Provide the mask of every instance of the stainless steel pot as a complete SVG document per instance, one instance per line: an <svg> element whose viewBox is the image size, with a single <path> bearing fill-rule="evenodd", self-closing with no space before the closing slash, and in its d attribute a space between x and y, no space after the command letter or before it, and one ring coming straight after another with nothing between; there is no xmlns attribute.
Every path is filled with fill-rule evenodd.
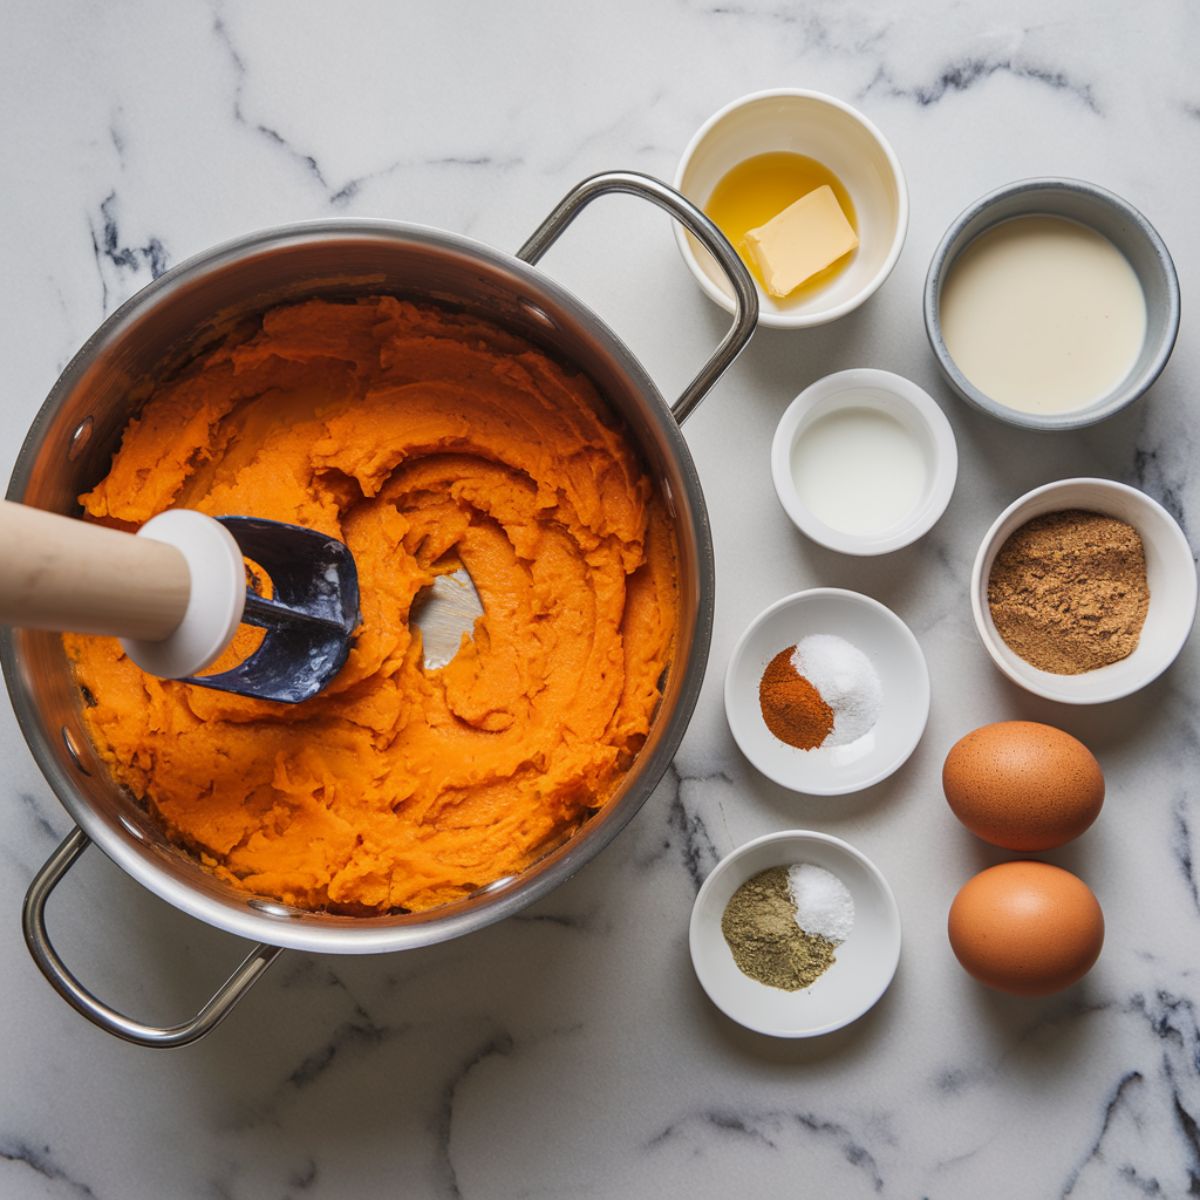
<svg viewBox="0 0 1200 1200"><path fill-rule="evenodd" d="M340 954L404 950L456 937L505 917L549 892L608 844L641 806L667 769L692 714L706 665L713 613L714 571L708 520L699 480L678 426L742 349L757 322L757 296L747 272L719 231L697 208L659 181L635 173L608 173L586 180L571 191L514 257L442 231L383 221L318 222L273 229L220 246L183 263L146 287L104 322L69 364L35 419L15 466L8 497L52 511L77 513L76 496L105 475L123 430L145 397L147 383L212 345L232 324L282 302L387 292L463 307L520 334L586 373L625 420L673 518L680 559L681 609L678 648L648 740L614 799L573 837L518 875L499 880L458 902L419 914L355 918L303 911L238 891L213 877L171 845L141 806L113 782L94 753L81 721L79 692L57 635L31 631L0 631L0 659L21 729L48 783L78 825L39 871L26 896L22 921L29 950L52 986L81 1014L118 1037L147 1046L174 1046L194 1041L216 1026L284 948ZM668 211L702 242L727 274L737 300L734 323L715 353L675 403L669 406L631 353L590 310L532 267L585 205L608 192L634 193ZM155 894L202 921L259 942L195 1017L171 1027L155 1027L123 1016L91 994L70 972L47 936L44 910L48 895L91 842Z"/></svg>

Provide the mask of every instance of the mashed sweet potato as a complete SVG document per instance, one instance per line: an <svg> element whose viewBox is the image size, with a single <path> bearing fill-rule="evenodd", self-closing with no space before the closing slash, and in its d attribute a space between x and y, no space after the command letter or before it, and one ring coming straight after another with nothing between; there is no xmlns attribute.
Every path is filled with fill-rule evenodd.
<svg viewBox="0 0 1200 1200"><path fill-rule="evenodd" d="M306 908L363 914L433 907L522 868L609 799L645 739L673 645L677 612L676 558L671 528L627 439L586 381L497 327L438 309L377 296L354 303L309 302L270 310L255 333L230 339L158 389L126 431L108 477L81 499L88 517L131 529L168 507L261 516L313 527L348 542L361 575L362 623L346 666L322 695L294 708L160 680L140 672L113 639L68 636L91 737L112 774L161 819L170 837L218 875L242 888ZM437 575L462 564L471 572L486 612L452 661L440 671L423 668L419 631L408 622L414 599Z"/></svg>

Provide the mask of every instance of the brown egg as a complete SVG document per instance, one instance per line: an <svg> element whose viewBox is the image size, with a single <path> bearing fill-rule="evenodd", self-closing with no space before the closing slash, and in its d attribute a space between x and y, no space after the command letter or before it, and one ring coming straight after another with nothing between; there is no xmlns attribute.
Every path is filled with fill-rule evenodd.
<svg viewBox="0 0 1200 1200"><path fill-rule="evenodd" d="M957 742L947 756L943 771L944 793L954 813L973 834L995 845L1018 851L1038 851L1060 846L1084 832L1097 817L1104 799L1104 778L1096 758L1079 740L1052 726L1022 720L983 725Z"/></svg>
<svg viewBox="0 0 1200 1200"><path fill-rule="evenodd" d="M1078 877L1056 866L1036 861L1011 861L980 872L962 887L951 906L948 922L949 939L957 959L972 976L993 988L1023 996L1044 996L1071 986L1085 974L1098 958L1104 939L1104 918L1096 897Z"/></svg>

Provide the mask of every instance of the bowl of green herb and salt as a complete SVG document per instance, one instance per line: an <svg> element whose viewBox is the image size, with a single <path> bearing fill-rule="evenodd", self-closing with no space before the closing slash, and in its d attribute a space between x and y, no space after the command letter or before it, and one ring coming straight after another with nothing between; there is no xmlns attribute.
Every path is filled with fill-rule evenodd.
<svg viewBox="0 0 1200 1200"><path fill-rule="evenodd" d="M816 1036L845 1026L867 1012L887 990L898 964L901 936L898 908L885 878L868 858L839 838L811 831L787 831L753 839L721 860L702 886L693 908L689 941L696 976L713 1003L734 1021L765 1035L794 1038Z"/></svg>

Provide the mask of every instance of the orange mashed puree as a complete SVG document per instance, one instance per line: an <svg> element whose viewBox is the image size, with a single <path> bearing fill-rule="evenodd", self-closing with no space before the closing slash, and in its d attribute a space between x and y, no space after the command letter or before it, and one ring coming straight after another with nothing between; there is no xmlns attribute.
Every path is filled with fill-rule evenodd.
<svg viewBox="0 0 1200 1200"><path fill-rule="evenodd" d="M368 915L447 903L527 865L610 798L647 735L673 645L677 610L676 558L671 527L625 436L584 378L565 370L530 345L484 322L384 296L349 303L308 302L269 310L254 333L230 338L154 391L140 416L129 424L108 476L80 500L90 518L131 529L171 506L272 518L318 529L349 544L360 575L362 622L347 664L323 694L294 708L162 680L141 673L112 639L67 635L93 741L112 774L160 818L172 840L237 887L306 908ZM423 668L420 632L408 620L414 597L441 572L468 568L486 610L451 662L439 671Z"/></svg>

